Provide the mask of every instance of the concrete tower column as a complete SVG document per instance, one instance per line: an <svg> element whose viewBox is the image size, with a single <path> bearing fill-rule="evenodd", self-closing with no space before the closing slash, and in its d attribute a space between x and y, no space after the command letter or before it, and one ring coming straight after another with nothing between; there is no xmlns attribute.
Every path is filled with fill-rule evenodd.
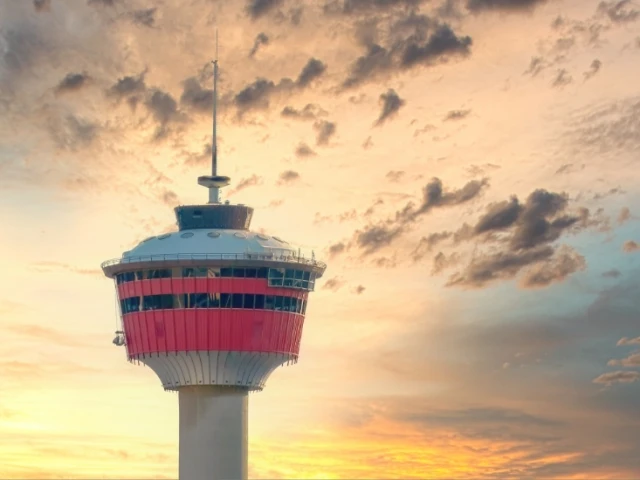
<svg viewBox="0 0 640 480"><path fill-rule="evenodd" d="M179 388L179 480L246 480L248 476L248 389L218 386L188 386Z"/></svg>

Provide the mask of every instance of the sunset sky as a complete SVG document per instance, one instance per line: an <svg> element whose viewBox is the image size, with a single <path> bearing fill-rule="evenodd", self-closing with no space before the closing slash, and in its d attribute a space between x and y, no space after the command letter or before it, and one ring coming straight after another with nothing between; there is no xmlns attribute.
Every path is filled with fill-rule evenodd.
<svg viewBox="0 0 640 480"><path fill-rule="evenodd" d="M220 36L219 172L233 179L221 197L255 207L253 229L277 235L329 264L308 305L299 364L275 371L263 392L250 395L250 478L640 478L640 155L640 1L449 0L0 0L0 263L4 280L0 298L0 478L177 478L178 395L165 392L152 370L126 362L125 350L110 343L118 326L113 282L105 278L99 266L149 236L175 230L173 206L207 202L207 191L195 181L210 170L212 74L216 27Z"/></svg>

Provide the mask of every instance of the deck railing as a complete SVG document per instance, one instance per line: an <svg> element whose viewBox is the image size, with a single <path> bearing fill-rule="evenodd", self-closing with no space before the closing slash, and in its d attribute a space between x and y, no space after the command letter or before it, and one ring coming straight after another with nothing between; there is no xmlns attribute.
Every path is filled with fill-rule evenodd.
<svg viewBox="0 0 640 480"><path fill-rule="evenodd" d="M134 263L188 260L254 260L276 262L283 262L309 265L324 269L326 268L326 263L314 259L301 256L292 255L286 256L273 254L253 253L248 253L226 254L213 254L209 253L201 254L165 254L149 255L126 257L111 259L102 263L100 267L104 268L116 265Z"/></svg>

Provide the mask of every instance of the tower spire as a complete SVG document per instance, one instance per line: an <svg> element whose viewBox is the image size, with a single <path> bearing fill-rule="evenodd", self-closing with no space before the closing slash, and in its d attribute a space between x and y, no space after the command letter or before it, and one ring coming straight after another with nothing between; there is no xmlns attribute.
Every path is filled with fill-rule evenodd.
<svg viewBox="0 0 640 480"><path fill-rule="evenodd" d="M216 43L215 58L212 62L213 68L213 113L212 140L212 167L211 176L201 176L197 179L199 184L209 189L209 204L216 204L220 203L219 192L220 188L228 185L230 181L229 177L223 176L219 176L217 172L217 155L218 151L217 144L217 100L218 94L217 90L218 70L218 32L216 29Z"/></svg>

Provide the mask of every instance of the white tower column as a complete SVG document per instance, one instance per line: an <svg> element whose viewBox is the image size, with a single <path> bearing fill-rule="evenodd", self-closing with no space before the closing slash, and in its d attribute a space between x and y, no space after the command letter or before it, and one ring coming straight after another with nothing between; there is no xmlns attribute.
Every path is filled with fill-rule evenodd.
<svg viewBox="0 0 640 480"><path fill-rule="evenodd" d="M240 387L204 386L180 387L179 392L179 480L246 480L248 476L248 390Z"/></svg>

